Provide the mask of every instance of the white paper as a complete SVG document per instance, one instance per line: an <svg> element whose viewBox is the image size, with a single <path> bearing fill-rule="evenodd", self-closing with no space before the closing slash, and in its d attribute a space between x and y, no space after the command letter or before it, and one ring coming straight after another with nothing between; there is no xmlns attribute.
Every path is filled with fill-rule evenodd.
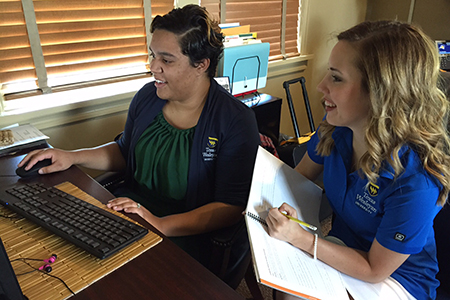
<svg viewBox="0 0 450 300"><path fill-rule="evenodd" d="M320 234L319 212L322 195L322 191L319 187L260 147L257 155L248 205L246 211L246 220L257 279L264 284L283 291L310 299L349 299L348 295L339 272L318 260L314 260L310 255L287 243L273 238L268 235L266 226L256 221L247 214L252 213L265 219L267 215L267 210L273 207L278 207L285 201L297 210L299 219L318 227L318 234Z"/></svg>
<svg viewBox="0 0 450 300"><path fill-rule="evenodd" d="M352 296L354 300L379 300L380 298L381 290L384 284L382 283L370 283L354 278L342 273L341 275L345 285L348 291Z"/></svg>
<svg viewBox="0 0 450 300"><path fill-rule="evenodd" d="M15 140L13 144L5 146L0 147L0 151L19 146L24 145L41 140L49 139L49 137L45 135L32 125L28 124L27 125L13 126L7 127L7 129L11 130L13 134Z"/></svg>

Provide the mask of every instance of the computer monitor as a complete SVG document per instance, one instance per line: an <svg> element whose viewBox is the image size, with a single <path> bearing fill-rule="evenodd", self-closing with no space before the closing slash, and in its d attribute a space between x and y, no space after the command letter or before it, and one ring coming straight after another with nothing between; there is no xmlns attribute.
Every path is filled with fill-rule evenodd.
<svg viewBox="0 0 450 300"><path fill-rule="evenodd" d="M1 238L0 241L0 299L5 300L13 300L28 299L23 294L12 267L8 256L4 247Z"/></svg>
<svg viewBox="0 0 450 300"><path fill-rule="evenodd" d="M261 88L265 87L267 82L268 62L270 47L270 43L257 43L245 45L226 47L224 50L223 56L218 65L218 76L225 76L230 78L230 87L232 95L239 95L251 92Z"/></svg>
<svg viewBox="0 0 450 300"><path fill-rule="evenodd" d="M440 56L441 55L446 55L450 54L450 41L440 40L441 41L436 41L437 48L438 48Z"/></svg>
<svg viewBox="0 0 450 300"><path fill-rule="evenodd" d="M439 53L440 57L440 65L441 69L446 70L450 70L450 40L437 40L436 43Z"/></svg>

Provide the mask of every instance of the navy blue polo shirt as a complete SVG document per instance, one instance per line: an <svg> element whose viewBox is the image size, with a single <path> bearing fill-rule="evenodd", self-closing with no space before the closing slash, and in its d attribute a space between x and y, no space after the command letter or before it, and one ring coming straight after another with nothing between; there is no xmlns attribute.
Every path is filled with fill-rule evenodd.
<svg viewBox="0 0 450 300"><path fill-rule="evenodd" d="M411 255L391 276L396 280L417 299L434 299L439 282L435 277L438 270L435 245L433 223L434 218L442 207L436 204L439 195L440 185L438 181L424 170L417 154L409 146L404 146L400 151L399 156L405 171L394 180L393 169L386 163L384 169L380 171L377 182L368 184L368 180L360 176L358 171L350 172L353 152L352 147L353 132L345 127L337 127L332 135L335 145L331 154L325 157L317 155L315 150L319 139L317 133L312 137L308 144L308 154L313 161L324 166L324 185L327 197L336 215L330 235L335 236L344 241L347 246L368 252L375 237L382 246L394 251Z"/></svg>

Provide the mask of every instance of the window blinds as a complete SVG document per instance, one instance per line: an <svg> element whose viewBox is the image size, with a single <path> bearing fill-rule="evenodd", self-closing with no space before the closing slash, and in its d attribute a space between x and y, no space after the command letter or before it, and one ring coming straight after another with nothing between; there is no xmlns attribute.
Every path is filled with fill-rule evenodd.
<svg viewBox="0 0 450 300"><path fill-rule="evenodd" d="M0 83L18 80L31 79L37 79L28 38L26 26L22 8L21 0L0 0Z"/></svg>
<svg viewBox="0 0 450 300"><path fill-rule="evenodd" d="M2 93L9 93L63 85L145 72L148 70L148 53L146 29L151 21L146 14L151 8L151 16L162 15L170 11L173 7L174 0L0 0L0 86ZM238 22L242 25L250 25L251 31L257 33L258 38L271 44L270 60L299 55L298 44L298 32L300 0L202 0L200 4L206 7L211 14L223 23L231 23ZM34 29L37 33L31 35L32 44L27 34Z"/></svg>
<svg viewBox="0 0 450 300"><path fill-rule="evenodd" d="M91 80L108 78L125 75L147 72L148 68L148 56L144 8L144 4L150 1L136 0L0 0L0 83L10 83L17 80L36 80L36 75L26 29L24 14L27 8L26 1L31 1L35 16L42 54L49 86L55 86ZM151 0L151 7L152 16L159 14L165 14L173 8L173 0Z"/></svg>
<svg viewBox="0 0 450 300"><path fill-rule="evenodd" d="M233 23L237 22L241 25L250 25L250 30L257 33L257 38L270 43L270 60L272 60L299 55L298 45L300 4L300 0L202 0L201 5L205 7L216 17L223 23ZM223 16L223 7L225 3L225 16Z"/></svg>

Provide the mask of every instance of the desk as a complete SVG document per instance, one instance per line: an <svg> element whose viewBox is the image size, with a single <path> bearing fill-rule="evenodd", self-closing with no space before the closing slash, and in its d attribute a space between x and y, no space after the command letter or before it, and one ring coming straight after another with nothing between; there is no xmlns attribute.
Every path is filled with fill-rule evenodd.
<svg viewBox="0 0 450 300"><path fill-rule="evenodd" d="M242 299L244 298L165 237L152 226L137 215L128 215L128 216L163 237L163 241L139 256L69 299L162 299L197 299ZM72 183L98 200L104 203L115 197L75 165L63 172L39 176L28 179L21 179L17 176L13 176L17 165L24 156L11 156L0 158L0 186L14 184L19 180L23 182L39 182L52 186L67 181Z"/></svg>
<svg viewBox="0 0 450 300"><path fill-rule="evenodd" d="M276 147L278 144L280 125L281 111L282 99L277 97L272 96L267 94L260 94L259 96L249 95L241 97L236 97L249 107L251 107L255 113L256 118L259 132L269 137L272 141Z"/></svg>

